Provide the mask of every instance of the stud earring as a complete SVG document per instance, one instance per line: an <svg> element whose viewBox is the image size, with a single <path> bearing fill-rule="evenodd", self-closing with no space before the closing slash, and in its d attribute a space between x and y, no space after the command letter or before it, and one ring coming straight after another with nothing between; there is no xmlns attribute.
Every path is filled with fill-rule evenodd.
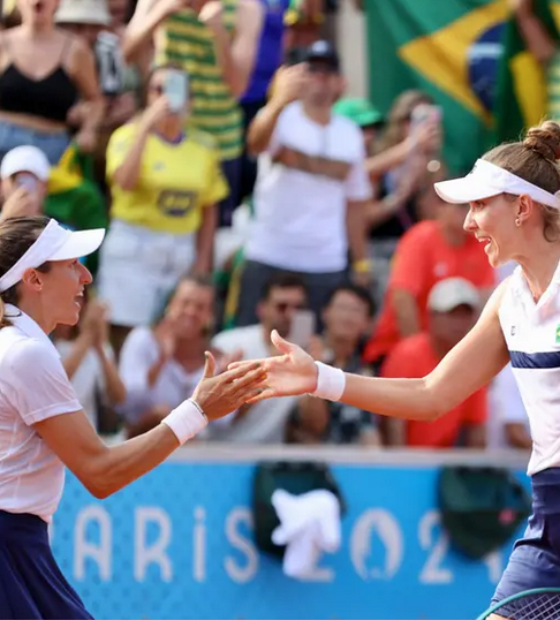
<svg viewBox="0 0 560 620"><path fill-rule="evenodd" d="M515 224L518 228L521 224L521 222L519 218L516 218L515 220Z"/></svg>

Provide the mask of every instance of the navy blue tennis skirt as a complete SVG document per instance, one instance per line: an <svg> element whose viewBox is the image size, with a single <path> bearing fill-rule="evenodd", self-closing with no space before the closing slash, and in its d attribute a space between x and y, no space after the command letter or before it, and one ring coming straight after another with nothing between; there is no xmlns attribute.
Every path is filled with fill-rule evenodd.
<svg viewBox="0 0 560 620"><path fill-rule="evenodd" d="M0 510L0 618L5 619L32 620L39 619L68 620L91 619L92 617L86 610L80 598L63 576L54 558L49 544L47 525L40 517L28 514L12 514Z"/></svg>
<svg viewBox="0 0 560 620"><path fill-rule="evenodd" d="M535 474L531 479L532 493L532 513L522 539L517 540L506 568L491 603L496 603L510 596L529 589L547 587L560 587L560 468L552 468ZM515 610L504 608L499 610L499 615L515 619Z"/></svg>

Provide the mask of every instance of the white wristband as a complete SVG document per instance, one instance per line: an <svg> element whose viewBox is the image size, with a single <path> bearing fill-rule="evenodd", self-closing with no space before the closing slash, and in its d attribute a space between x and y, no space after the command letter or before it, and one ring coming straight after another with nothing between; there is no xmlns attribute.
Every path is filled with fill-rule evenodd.
<svg viewBox="0 0 560 620"><path fill-rule="evenodd" d="M331 401L339 401L344 392L346 381L345 373L341 370L325 364L321 362L315 362L318 371L317 380L317 387L312 396Z"/></svg>
<svg viewBox="0 0 560 620"><path fill-rule="evenodd" d="M198 404L193 399L188 399L182 403L168 414L161 422L165 424L173 431L181 445L190 439L207 426L208 419Z"/></svg>

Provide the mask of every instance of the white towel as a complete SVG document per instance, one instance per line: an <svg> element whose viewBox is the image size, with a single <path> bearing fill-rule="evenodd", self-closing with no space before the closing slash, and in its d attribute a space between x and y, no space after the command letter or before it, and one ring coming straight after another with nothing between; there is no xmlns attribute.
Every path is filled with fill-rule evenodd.
<svg viewBox="0 0 560 620"><path fill-rule="evenodd" d="M339 549L341 538L340 509L339 501L332 492L325 490L315 490L297 496L280 489L274 492L272 496L272 502L281 524L272 532L272 541L278 545L286 545L283 566L284 573L290 577L299 578L305 578L314 568L319 557L324 552L334 553Z"/></svg>

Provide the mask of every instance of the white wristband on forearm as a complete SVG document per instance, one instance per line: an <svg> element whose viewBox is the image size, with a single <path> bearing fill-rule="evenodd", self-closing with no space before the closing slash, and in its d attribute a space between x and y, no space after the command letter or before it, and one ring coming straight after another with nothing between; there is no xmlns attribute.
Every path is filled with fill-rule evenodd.
<svg viewBox="0 0 560 620"><path fill-rule="evenodd" d="M181 445L190 439L207 426L208 419L198 404L193 399L188 399L182 403L168 414L161 422L165 424L173 431Z"/></svg>
<svg viewBox="0 0 560 620"><path fill-rule="evenodd" d="M339 401L344 392L346 381L346 377L344 371L325 364L321 362L315 362L318 371L317 380L317 387L312 396L331 401Z"/></svg>

